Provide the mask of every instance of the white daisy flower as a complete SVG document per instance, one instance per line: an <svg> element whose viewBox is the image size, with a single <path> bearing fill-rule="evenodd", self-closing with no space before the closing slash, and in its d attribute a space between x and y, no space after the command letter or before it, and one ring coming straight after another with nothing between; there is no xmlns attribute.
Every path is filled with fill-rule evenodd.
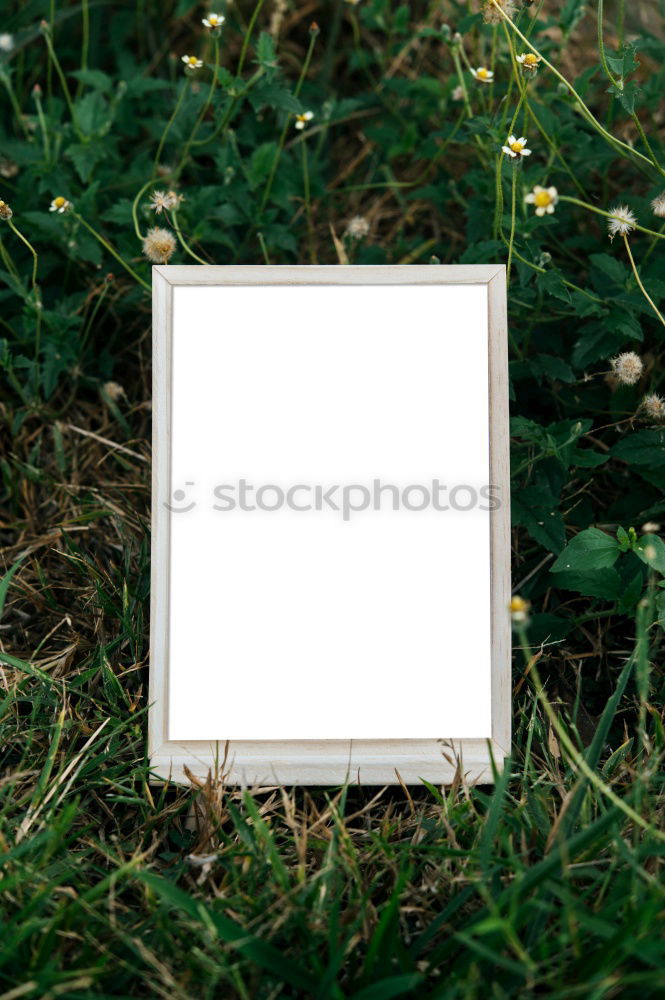
<svg viewBox="0 0 665 1000"><path fill-rule="evenodd" d="M454 101L462 101L464 97L464 89L461 85L457 85L452 92L451 96Z"/></svg>
<svg viewBox="0 0 665 1000"><path fill-rule="evenodd" d="M611 240L617 235L623 236L628 234L636 227L637 219L633 212L625 205L618 205L610 210L610 218L608 222L608 232Z"/></svg>
<svg viewBox="0 0 665 1000"><path fill-rule="evenodd" d="M9 33L0 33L0 51L8 53L12 51L14 47L14 36Z"/></svg>
<svg viewBox="0 0 665 1000"><path fill-rule="evenodd" d="M543 186L535 185L531 193L527 194L525 198L525 203L535 205L535 214L540 217L546 214L553 214L558 200L558 192L556 187L543 188Z"/></svg>
<svg viewBox="0 0 665 1000"><path fill-rule="evenodd" d="M534 72L536 71L541 60L541 58L534 53L529 52L517 56L517 61L522 67L525 72Z"/></svg>
<svg viewBox="0 0 665 1000"><path fill-rule="evenodd" d="M527 139L524 137L517 138L513 135L510 135L505 146L501 146L504 153L512 158L520 158L532 155L532 151L527 148Z"/></svg>
<svg viewBox="0 0 665 1000"><path fill-rule="evenodd" d="M224 15L214 13L210 13L207 17L202 19L203 25L211 30L220 29L225 21Z"/></svg>
<svg viewBox="0 0 665 1000"><path fill-rule="evenodd" d="M484 67L479 67L475 69L471 68L471 72L474 78L479 82L486 84L488 84L492 82L494 78L494 72Z"/></svg>
<svg viewBox="0 0 665 1000"><path fill-rule="evenodd" d="M309 111L303 112L305 113L295 115L295 129L301 130L305 128L306 124L312 120L314 116L313 112Z"/></svg>
<svg viewBox="0 0 665 1000"><path fill-rule="evenodd" d="M62 214L66 212L72 208L72 203L63 197L59 196L52 200L49 209L50 212L55 212Z"/></svg>
<svg viewBox="0 0 665 1000"><path fill-rule="evenodd" d="M184 55L181 58L187 69L194 70L199 70L203 65L203 61L194 56Z"/></svg>

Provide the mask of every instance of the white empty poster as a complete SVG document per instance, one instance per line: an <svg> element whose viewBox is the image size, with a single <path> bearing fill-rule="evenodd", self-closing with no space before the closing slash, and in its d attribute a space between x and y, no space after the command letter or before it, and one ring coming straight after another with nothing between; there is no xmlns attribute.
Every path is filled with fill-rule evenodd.
<svg viewBox="0 0 665 1000"><path fill-rule="evenodd" d="M173 299L169 737L174 740L347 739L490 736L490 584L487 291L484 285L176 287Z"/></svg>

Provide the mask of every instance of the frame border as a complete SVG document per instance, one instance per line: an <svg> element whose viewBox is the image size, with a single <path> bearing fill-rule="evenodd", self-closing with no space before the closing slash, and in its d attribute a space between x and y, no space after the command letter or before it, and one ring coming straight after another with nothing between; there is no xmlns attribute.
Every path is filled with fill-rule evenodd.
<svg viewBox="0 0 665 1000"><path fill-rule="evenodd" d="M508 363L505 265L287 265L281 266L153 265L153 372L151 600L148 751L153 779L189 783L188 773L202 780L211 772L223 776L226 783L250 787L285 785L339 785L345 782L372 785L420 783L421 778L436 784L451 784L460 773L468 783L492 783L511 747L511 630L508 606L510 599L510 473L508 413ZM242 741L227 744L204 741L168 741L168 696L170 521L167 510L155 500L170 490L173 287L188 285L255 285L259 284L384 285L485 284L488 296L488 376L490 435L490 481L501 489L502 506L490 514L491 592L491 740L398 740Z"/></svg>

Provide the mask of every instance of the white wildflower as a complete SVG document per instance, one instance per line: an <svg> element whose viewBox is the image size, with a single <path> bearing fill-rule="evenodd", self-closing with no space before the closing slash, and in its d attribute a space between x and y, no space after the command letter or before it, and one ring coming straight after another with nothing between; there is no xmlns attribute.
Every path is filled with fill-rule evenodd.
<svg viewBox="0 0 665 1000"><path fill-rule="evenodd" d="M535 185L531 193L526 195L524 202L535 205L535 214L540 217L546 214L553 214L558 201L558 192L556 187L543 188L543 186Z"/></svg>
<svg viewBox="0 0 665 1000"><path fill-rule="evenodd" d="M502 147L503 152L510 157L519 159L520 158L530 156L533 152L527 148L527 139L524 137L517 138L512 134L507 140L507 144Z"/></svg>

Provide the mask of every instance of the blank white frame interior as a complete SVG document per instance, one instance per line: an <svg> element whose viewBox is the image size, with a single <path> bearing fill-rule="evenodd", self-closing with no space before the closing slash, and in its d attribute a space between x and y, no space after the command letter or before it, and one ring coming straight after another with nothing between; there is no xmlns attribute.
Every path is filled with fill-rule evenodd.
<svg viewBox="0 0 665 1000"><path fill-rule="evenodd" d="M154 775L184 782L185 767L200 778L219 766L229 782L243 785L450 782L458 765L470 782L492 782L492 758L499 772L510 745L510 628L509 451L505 268L498 265L452 266L161 266L153 268L153 481L149 752Z"/></svg>

